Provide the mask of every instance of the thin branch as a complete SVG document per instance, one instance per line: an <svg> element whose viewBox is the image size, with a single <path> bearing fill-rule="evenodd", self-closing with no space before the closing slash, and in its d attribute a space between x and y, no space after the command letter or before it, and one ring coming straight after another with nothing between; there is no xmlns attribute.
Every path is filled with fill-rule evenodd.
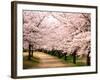
<svg viewBox="0 0 100 80"><path fill-rule="evenodd" d="M51 13L52 16L59 21L65 24L68 24L62 20L61 20L55 16L55 15Z"/></svg>
<svg viewBox="0 0 100 80"><path fill-rule="evenodd" d="M42 22L46 16L47 15L43 16L43 17L37 25L38 28L39 26Z"/></svg>

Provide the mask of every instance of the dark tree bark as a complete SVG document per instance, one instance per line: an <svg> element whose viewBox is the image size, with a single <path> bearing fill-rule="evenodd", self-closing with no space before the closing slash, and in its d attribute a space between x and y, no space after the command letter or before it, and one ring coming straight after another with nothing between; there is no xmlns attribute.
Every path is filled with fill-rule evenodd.
<svg viewBox="0 0 100 80"><path fill-rule="evenodd" d="M75 49L75 51L73 53L73 63L76 64L76 55L77 49Z"/></svg>
<svg viewBox="0 0 100 80"><path fill-rule="evenodd" d="M65 55L68 53L64 53L64 59L67 60L67 56Z"/></svg>
<svg viewBox="0 0 100 80"><path fill-rule="evenodd" d="M29 43L29 51L28 60L31 60L31 57L33 57L33 45Z"/></svg>
<svg viewBox="0 0 100 80"><path fill-rule="evenodd" d="M29 51L28 60L31 60L31 44L29 44Z"/></svg>
<svg viewBox="0 0 100 80"><path fill-rule="evenodd" d="M31 45L31 53L32 51L31 57L33 57L33 45Z"/></svg>
<svg viewBox="0 0 100 80"><path fill-rule="evenodd" d="M90 52L89 50L87 57L87 62L86 60L88 67L90 64L90 55L89 57Z"/></svg>
<svg viewBox="0 0 100 80"><path fill-rule="evenodd" d="M76 64L76 53L74 53L73 56L73 63Z"/></svg>

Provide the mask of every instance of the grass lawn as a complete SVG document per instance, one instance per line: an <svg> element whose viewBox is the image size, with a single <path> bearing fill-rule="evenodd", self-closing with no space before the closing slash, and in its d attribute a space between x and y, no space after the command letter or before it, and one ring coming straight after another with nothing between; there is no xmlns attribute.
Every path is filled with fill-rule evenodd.
<svg viewBox="0 0 100 80"><path fill-rule="evenodd" d="M64 58L65 57L59 58L63 61L67 63L65 64L71 64L72 62L72 66L70 67L77 66L86 66L86 57L81 57L83 58L76 57L76 64L73 63L73 56L69 55L69 57L68 55L65 61Z"/></svg>

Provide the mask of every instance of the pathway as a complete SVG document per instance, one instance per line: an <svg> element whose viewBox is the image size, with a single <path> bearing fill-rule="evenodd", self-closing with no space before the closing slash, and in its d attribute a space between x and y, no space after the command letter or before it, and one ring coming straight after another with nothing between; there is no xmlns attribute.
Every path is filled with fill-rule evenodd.
<svg viewBox="0 0 100 80"><path fill-rule="evenodd" d="M38 67L42 68L46 68L59 67L63 67L70 66L58 58L54 56L52 56L48 54L41 52L35 52L34 51L33 56L40 59L39 61L40 61L38 65ZM24 53L24 57L26 55L28 55L28 53Z"/></svg>

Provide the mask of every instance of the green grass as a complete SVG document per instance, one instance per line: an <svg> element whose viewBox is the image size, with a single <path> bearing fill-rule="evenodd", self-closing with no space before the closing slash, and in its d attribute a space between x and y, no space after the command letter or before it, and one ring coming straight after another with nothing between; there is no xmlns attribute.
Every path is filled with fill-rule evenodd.
<svg viewBox="0 0 100 80"><path fill-rule="evenodd" d="M68 65L69 67L80 66L87 66L86 63L86 56L84 56L80 58L81 57L76 57L76 64L73 63L73 56L72 55L68 55L65 61L65 56L61 57L56 56L52 54L52 51L50 55L57 57L60 59L62 60L60 61L62 61Z"/></svg>
<svg viewBox="0 0 100 80"><path fill-rule="evenodd" d="M76 64L73 63L73 57L73 56L71 55L67 56L67 58L65 61L64 57L59 58L67 64L72 64L72 66L86 66L86 57L81 57L83 58L76 57Z"/></svg>
<svg viewBox="0 0 100 80"><path fill-rule="evenodd" d="M57 57L63 61L63 62L67 64L71 67L76 66L87 66L86 61L86 56L81 57L81 58L77 56L76 59L76 64L73 63L73 56L72 55L68 55L65 61L65 56L60 57L56 56L56 58ZM53 56L54 56L56 55L52 55L54 54L52 52L48 53Z"/></svg>
<svg viewBox="0 0 100 80"><path fill-rule="evenodd" d="M28 60L28 56L23 56L23 69L36 68L39 63L39 58L33 57L31 57L31 60Z"/></svg>

